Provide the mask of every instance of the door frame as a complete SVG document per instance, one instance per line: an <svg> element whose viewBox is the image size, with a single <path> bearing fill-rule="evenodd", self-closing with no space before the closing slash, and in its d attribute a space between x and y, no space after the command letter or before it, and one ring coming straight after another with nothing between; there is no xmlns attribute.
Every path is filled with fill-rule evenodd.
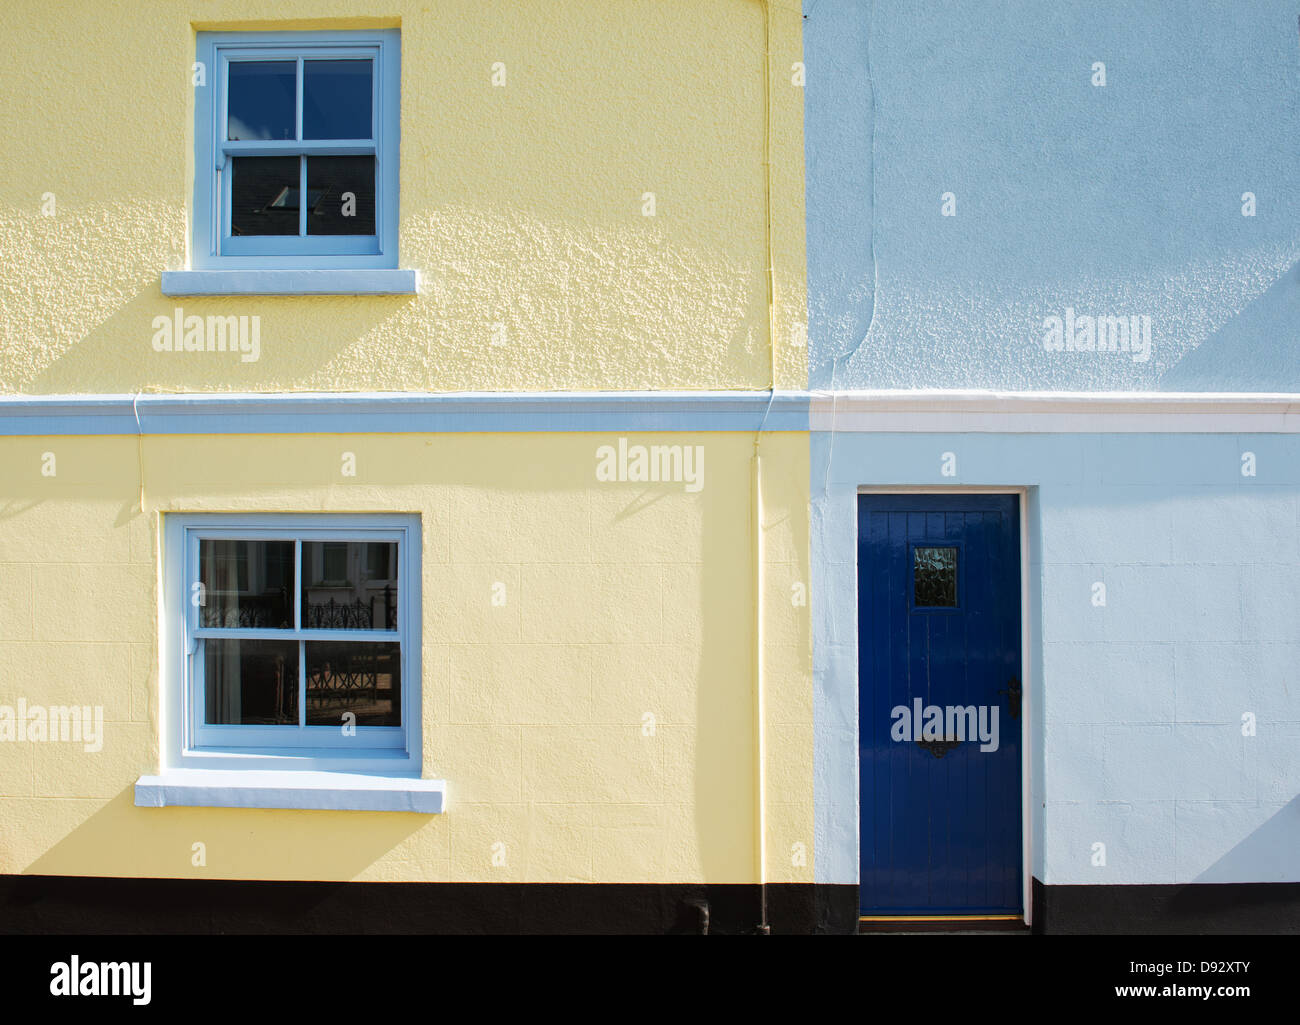
<svg viewBox="0 0 1300 1025"><path fill-rule="evenodd" d="M857 497L863 495L928 495L997 494L1018 496L1020 569L1021 671L1022 690L1021 705L1021 755L1022 905L1025 924L1032 925L1032 907L1031 900L1033 853L1031 783L1033 744L1032 717L1036 703L1036 682L1032 677L1029 583L1028 486L918 485L861 485L856 489L854 514L855 536L857 531ZM855 578L855 601L861 601L859 560L855 554L853 562ZM859 764L858 802L860 817L862 796ZM859 706L861 699L861 672L858 676ZM861 866L861 839L859 835L858 862ZM859 635L856 642L860 653L862 640ZM860 743L861 722L858 726Z"/></svg>

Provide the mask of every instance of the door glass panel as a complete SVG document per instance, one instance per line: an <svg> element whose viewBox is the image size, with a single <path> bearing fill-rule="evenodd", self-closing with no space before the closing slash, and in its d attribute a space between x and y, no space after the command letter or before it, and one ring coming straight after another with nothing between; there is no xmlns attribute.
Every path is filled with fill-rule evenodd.
<svg viewBox="0 0 1300 1025"><path fill-rule="evenodd" d="M920 607L957 607L957 547L921 547L914 548L914 605Z"/></svg>

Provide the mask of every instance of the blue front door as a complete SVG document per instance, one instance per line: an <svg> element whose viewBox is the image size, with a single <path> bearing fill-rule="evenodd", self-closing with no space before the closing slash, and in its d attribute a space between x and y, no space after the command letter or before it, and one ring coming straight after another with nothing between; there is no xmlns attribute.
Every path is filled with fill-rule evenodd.
<svg viewBox="0 0 1300 1025"><path fill-rule="evenodd" d="M861 909L863 915L1013 915L1022 911L1020 552L1017 497L1012 495L860 495L859 500L859 690Z"/></svg>

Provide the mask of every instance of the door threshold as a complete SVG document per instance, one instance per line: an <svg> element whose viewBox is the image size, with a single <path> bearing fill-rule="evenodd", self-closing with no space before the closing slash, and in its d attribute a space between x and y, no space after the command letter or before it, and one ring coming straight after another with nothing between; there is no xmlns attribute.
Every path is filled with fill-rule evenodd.
<svg viewBox="0 0 1300 1025"><path fill-rule="evenodd" d="M1008 933L1028 932L1029 928L1022 915L883 915L859 916L859 933L917 933L930 932L953 933L981 933L985 932Z"/></svg>

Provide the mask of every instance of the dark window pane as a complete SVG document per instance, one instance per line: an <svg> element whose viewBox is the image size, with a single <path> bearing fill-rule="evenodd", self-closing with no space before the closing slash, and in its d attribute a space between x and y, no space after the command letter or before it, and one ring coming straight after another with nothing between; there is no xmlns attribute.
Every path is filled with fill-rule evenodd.
<svg viewBox="0 0 1300 1025"><path fill-rule="evenodd" d="M346 543L340 542L327 542L322 545L322 554L323 568L321 576L322 582L334 584L347 583L347 559L348 547Z"/></svg>
<svg viewBox="0 0 1300 1025"><path fill-rule="evenodd" d="M306 695L306 724L311 725L345 725L344 713L353 713L356 726L401 726L400 661L400 645L396 643L309 642L305 644L307 672Z"/></svg>
<svg viewBox="0 0 1300 1025"><path fill-rule="evenodd" d="M298 235L299 230L299 185L300 157L241 157L232 159L231 233L235 236ZM309 190L309 206L312 198Z"/></svg>
<svg viewBox="0 0 1300 1025"><path fill-rule="evenodd" d="M914 552L914 605L929 607L957 607L957 549L953 547L915 547Z"/></svg>
<svg viewBox="0 0 1300 1025"><path fill-rule="evenodd" d="M314 196L307 218L307 234L312 235L356 235L367 236L375 234L375 159L371 156L326 156L307 158L308 197Z"/></svg>
<svg viewBox="0 0 1300 1025"><path fill-rule="evenodd" d="M204 662L205 722L209 724L254 725L298 725L299 658L297 641L221 639L207 638L204 642Z"/></svg>
<svg viewBox="0 0 1300 1025"><path fill-rule="evenodd" d="M395 553L395 546L390 544L368 544L367 549L367 571L369 578L385 580L389 578L392 557Z"/></svg>
<svg viewBox="0 0 1300 1025"><path fill-rule="evenodd" d="M309 629L361 629L396 630L398 593L396 544L388 542L303 542L302 627ZM381 561L390 567L391 576L379 576L373 570ZM376 548L384 554L375 554Z"/></svg>
<svg viewBox="0 0 1300 1025"><path fill-rule="evenodd" d="M228 89L228 140L283 140L296 138L296 63L292 61L256 62L245 61L232 61L229 66Z"/></svg>
<svg viewBox="0 0 1300 1025"><path fill-rule="evenodd" d="M294 545L292 541L225 540L201 539L199 546L199 577L202 587L197 594L199 623L200 627L293 629L294 561Z"/></svg>
<svg viewBox="0 0 1300 1025"><path fill-rule="evenodd" d="M372 64L370 60L344 59L340 60L308 60L304 62L303 101L303 136L307 139L371 139L372 111Z"/></svg>

